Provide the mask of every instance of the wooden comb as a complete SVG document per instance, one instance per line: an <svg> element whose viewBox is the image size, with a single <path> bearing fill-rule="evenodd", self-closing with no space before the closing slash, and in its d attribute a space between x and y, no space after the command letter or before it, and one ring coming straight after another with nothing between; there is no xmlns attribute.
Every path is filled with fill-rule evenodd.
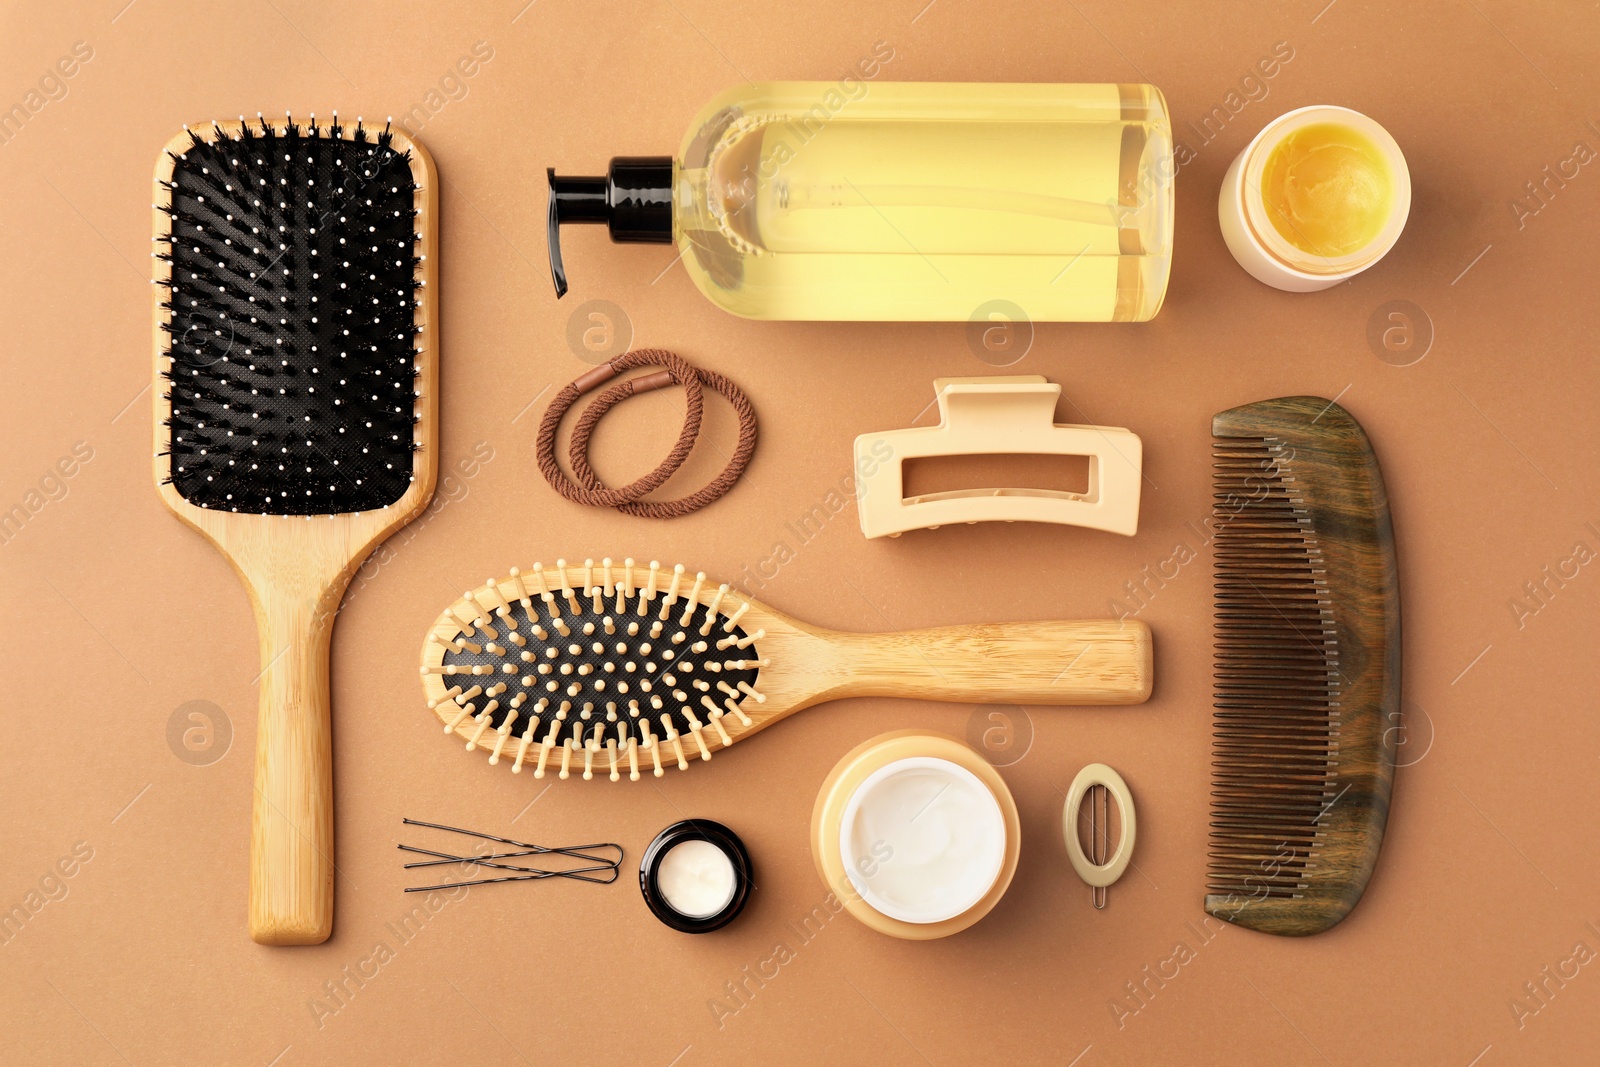
<svg viewBox="0 0 1600 1067"><path fill-rule="evenodd" d="M1298 936L1322 932L1342 920L1358 902L1377 863L1391 796L1400 701L1401 627L1394 539L1384 484L1374 452L1360 425L1339 405L1321 398L1301 396L1261 401L1215 415L1216 633L1213 808L1206 911L1227 921L1262 932Z"/></svg>

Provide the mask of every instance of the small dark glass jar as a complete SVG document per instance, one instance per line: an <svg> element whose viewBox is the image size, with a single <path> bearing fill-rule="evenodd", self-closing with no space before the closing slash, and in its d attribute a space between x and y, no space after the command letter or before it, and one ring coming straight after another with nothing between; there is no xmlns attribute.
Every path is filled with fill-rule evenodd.
<svg viewBox="0 0 1600 1067"><path fill-rule="evenodd" d="M640 862L640 886L646 902L653 914L667 926L684 933L705 933L721 928L734 919L744 907L752 886L752 865L742 841L730 829L712 820L690 819L671 824L649 844Z"/></svg>

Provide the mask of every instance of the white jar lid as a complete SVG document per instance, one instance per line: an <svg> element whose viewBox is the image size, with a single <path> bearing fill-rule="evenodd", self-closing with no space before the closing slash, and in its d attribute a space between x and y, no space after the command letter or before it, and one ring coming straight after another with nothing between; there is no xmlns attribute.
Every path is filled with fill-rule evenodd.
<svg viewBox="0 0 1600 1067"><path fill-rule="evenodd" d="M1395 139L1375 120L1352 109L1328 105L1314 105L1293 110L1268 123L1233 161L1223 180L1218 203L1219 222L1229 251L1245 270L1260 281L1284 291L1307 292L1329 288L1372 266L1390 250L1398 239L1409 214L1411 187L1406 161ZM1380 233L1370 242L1350 255L1329 258L1305 252L1286 241L1271 223L1261 191L1264 170L1271 153L1284 138L1298 130L1317 123L1332 123L1347 126L1366 136L1382 152L1394 183L1390 215Z"/></svg>

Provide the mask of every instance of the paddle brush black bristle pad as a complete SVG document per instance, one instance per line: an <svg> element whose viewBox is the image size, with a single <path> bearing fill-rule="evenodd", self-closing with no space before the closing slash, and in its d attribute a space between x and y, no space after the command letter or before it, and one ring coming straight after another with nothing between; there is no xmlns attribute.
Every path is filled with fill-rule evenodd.
<svg viewBox="0 0 1600 1067"><path fill-rule="evenodd" d="M367 511L396 503L411 482L415 396L416 214L409 156L391 148L389 133L340 126L335 124L215 128L214 139L191 134L192 145L174 159L169 245L156 254L172 262L168 298L171 366L163 375L169 380L171 481L184 499L200 507L241 512L298 515Z"/></svg>

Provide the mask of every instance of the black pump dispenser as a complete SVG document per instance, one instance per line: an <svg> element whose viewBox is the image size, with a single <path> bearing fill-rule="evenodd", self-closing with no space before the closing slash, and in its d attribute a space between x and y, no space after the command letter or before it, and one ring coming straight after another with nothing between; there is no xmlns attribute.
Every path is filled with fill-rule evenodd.
<svg viewBox="0 0 1600 1067"><path fill-rule="evenodd" d="M605 177L557 177L553 167L548 169L549 190L547 233L550 266L557 297L563 296L568 288L561 254L559 228L564 223L605 223L613 242L672 243L672 202L673 158L666 156L640 157L613 157Z"/></svg>

